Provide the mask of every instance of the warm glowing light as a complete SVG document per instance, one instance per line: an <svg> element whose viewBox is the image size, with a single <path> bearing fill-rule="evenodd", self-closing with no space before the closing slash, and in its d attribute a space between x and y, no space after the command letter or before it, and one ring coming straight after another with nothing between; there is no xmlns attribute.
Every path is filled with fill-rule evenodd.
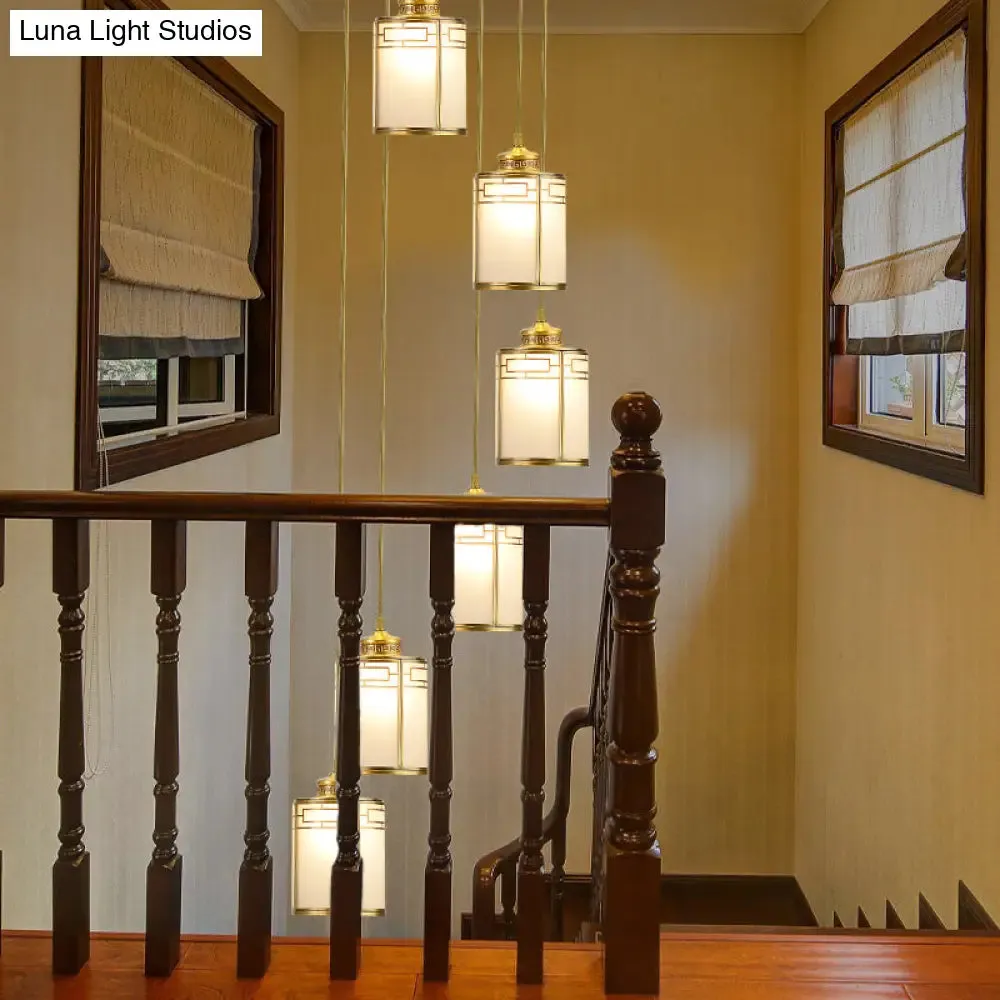
<svg viewBox="0 0 1000 1000"><path fill-rule="evenodd" d="M560 289L566 286L566 179L563 175L541 172L539 155L516 143L513 148L499 156L499 170L476 175L474 191L474 282L479 289Z"/></svg>
<svg viewBox="0 0 1000 1000"><path fill-rule="evenodd" d="M404 134L420 133L443 134L464 134L466 130L466 26L464 21L436 16L437 4L401 3L401 16L377 19L374 28L374 68L373 113L374 128L377 133ZM404 10L417 12L404 14Z"/></svg>
<svg viewBox="0 0 1000 1000"><path fill-rule="evenodd" d="M321 795L315 798L295 800L293 807L292 873L292 909L296 915L321 915L329 913L331 888L331 870L337 855L338 802L334 796L332 778L320 783ZM384 802L363 798L359 803L360 849L363 861L362 909L365 916L384 916L386 906L385 842L386 818Z"/></svg>
<svg viewBox="0 0 1000 1000"><path fill-rule="evenodd" d="M382 631L377 631L363 641L360 669L361 747L361 766L364 773L424 774L428 767L428 669L426 659L402 656L400 640Z"/></svg>
<svg viewBox="0 0 1000 1000"><path fill-rule="evenodd" d="M455 536L455 597L454 618L457 631L515 631L521 629L523 620L522 591L523 557L523 528L516 526L457 525Z"/></svg>
<svg viewBox="0 0 1000 1000"><path fill-rule="evenodd" d="M589 464L589 358L585 351L562 346L561 332L541 319L535 327L523 331L521 348L500 351L497 356L496 435L496 456L499 465L550 465L585 466Z"/></svg>

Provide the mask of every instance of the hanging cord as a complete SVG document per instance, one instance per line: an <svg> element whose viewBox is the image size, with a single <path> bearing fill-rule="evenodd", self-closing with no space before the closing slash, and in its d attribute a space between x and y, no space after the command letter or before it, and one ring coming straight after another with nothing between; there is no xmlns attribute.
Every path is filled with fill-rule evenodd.
<svg viewBox="0 0 1000 1000"><path fill-rule="evenodd" d="M116 753L115 694L111 652L110 539L106 520L95 523L94 542L94 574L96 585L88 589L84 603L85 619L89 626L86 633L86 652L84 668L85 734L85 780L91 780L107 772ZM103 423L98 418L98 485L101 489L109 484L109 465ZM105 736L104 718L106 713L105 694L110 712L108 730Z"/></svg>
<svg viewBox="0 0 1000 1000"><path fill-rule="evenodd" d="M343 493L345 488L347 357L347 293L348 271L348 229L349 131L350 112L349 99L350 69L350 20L351 0L344 0L343 24L344 28L344 73L342 107L342 193L341 218L340 330L339 335L340 359L340 383L338 461L338 492Z"/></svg>
<svg viewBox="0 0 1000 1000"><path fill-rule="evenodd" d="M515 146L521 146L524 142L523 119L523 73L524 51L524 0L518 0L517 52L517 96Z"/></svg>
<svg viewBox="0 0 1000 1000"><path fill-rule="evenodd" d="M541 137L540 164L541 170L545 172L547 161L548 133L548 67L549 25L549 0L543 0L543 23L541 57ZM539 308L538 317L540 321L545 321L545 291L539 291Z"/></svg>
<svg viewBox="0 0 1000 1000"><path fill-rule="evenodd" d="M382 201L382 297L381 320L381 411L380 434L379 471L380 493L384 495L386 488L387 393L388 311L388 246L389 224L389 138L385 135L383 142ZM384 526L380 524L378 532L378 559L377 630L384 630ZM388 16L391 10L391 2L387 0L386 9Z"/></svg>
<svg viewBox="0 0 1000 1000"><path fill-rule="evenodd" d="M479 435L481 403L480 379L481 345L482 293L477 288L475 306L474 341L474 365L473 464L471 484L471 490L477 492L481 490L479 471ZM479 30L477 46L478 58L478 113L477 136L477 175L483 172L484 124L485 18L485 0L479 0Z"/></svg>
<svg viewBox="0 0 1000 1000"><path fill-rule="evenodd" d="M343 47L344 71L342 109L342 194L341 219L340 353L340 390L339 413L338 468L338 492L344 494L345 485L347 361L347 293L348 271L348 214L349 140L350 107L349 101L350 67L350 40L351 0L344 0L343 23L344 42ZM336 772L339 681L339 656L334 657L331 740L331 776Z"/></svg>

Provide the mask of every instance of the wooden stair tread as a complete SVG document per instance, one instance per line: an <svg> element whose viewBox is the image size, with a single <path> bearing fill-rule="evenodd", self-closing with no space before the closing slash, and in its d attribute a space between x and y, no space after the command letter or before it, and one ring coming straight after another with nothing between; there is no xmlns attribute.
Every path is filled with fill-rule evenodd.
<svg viewBox="0 0 1000 1000"><path fill-rule="evenodd" d="M328 949L322 939L275 939L271 969L259 984L235 980L236 943L230 938L188 937L182 941L181 965L169 980L146 980L143 974L143 939L133 935L94 935L91 962L81 976L54 981L50 971L51 941L47 934L5 934L0 965L0 996L70 1000L146 996L160 1000L193 1000L204 997L303 1000L314 997L350 997L354 1000L436 997L442 1000L512 1000L519 996L515 980L516 946L511 942L453 942L451 984L423 984L420 942L368 941L363 945L362 976L356 984L331 984L327 977ZM998 1000L1000 996L1000 941L995 937L957 938L953 936L913 935L734 933L707 934L702 931L669 931L661 937L661 997L679 1000ZM553 1000L591 1000L602 996L603 954L598 945L553 944L545 948L546 985L535 995Z"/></svg>

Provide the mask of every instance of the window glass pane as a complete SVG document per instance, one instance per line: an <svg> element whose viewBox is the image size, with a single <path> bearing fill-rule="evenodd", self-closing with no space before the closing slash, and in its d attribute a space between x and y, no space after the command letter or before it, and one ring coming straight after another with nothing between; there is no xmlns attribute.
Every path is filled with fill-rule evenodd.
<svg viewBox="0 0 1000 1000"><path fill-rule="evenodd" d="M937 369L937 397L936 420L940 425L962 428L966 428L966 353L955 353L941 356L936 359Z"/></svg>
<svg viewBox="0 0 1000 1000"><path fill-rule="evenodd" d="M207 358L179 358L179 400L180 404L221 402L224 398L224 358L209 357Z"/></svg>
<svg viewBox="0 0 1000 1000"><path fill-rule="evenodd" d="M127 359L123 360L98 360L99 404L101 408L148 406L155 406L157 401L157 361L153 359Z"/></svg>
<svg viewBox="0 0 1000 1000"><path fill-rule="evenodd" d="M901 356L876 357L870 358L870 390L869 409L871 413L900 419L913 420L914 384L911 362L910 358Z"/></svg>

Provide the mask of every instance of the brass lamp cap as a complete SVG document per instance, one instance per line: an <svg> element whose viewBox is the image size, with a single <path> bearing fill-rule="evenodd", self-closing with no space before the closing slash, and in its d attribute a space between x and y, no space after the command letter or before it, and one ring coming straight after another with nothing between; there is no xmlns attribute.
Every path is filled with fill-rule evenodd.
<svg viewBox="0 0 1000 1000"><path fill-rule="evenodd" d="M502 172L539 173L541 169L541 159L540 154L525 147L521 136L516 136L514 146L498 156L498 167Z"/></svg>
<svg viewBox="0 0 1000 1000"><path fill-rule="evenodd" d="M401 639L388 633L383 629L377 629L373 634L363 639L361 643L361 657L401 657Z"/></svg>
<svg viewBox="0 0 1000 1000"><path fill-rule="evenodd" d="M561 329L551 326L544 317L540 317L533 327L521 330L522 348L558 348L563 345Z"/></svg>
<svg viewBox="0 0 1000 1000"><path fill-rule="evenodd" d="M333 773L317 781L317 788L320 797L327 798L336 798L336 777Z"/></svg>
<svg viewBox="0 0 1000 1000"><path fill-rule="evenodd" d="M406 17L440 17L440 5L438 0L399 0L399 15Z"/></svg>

